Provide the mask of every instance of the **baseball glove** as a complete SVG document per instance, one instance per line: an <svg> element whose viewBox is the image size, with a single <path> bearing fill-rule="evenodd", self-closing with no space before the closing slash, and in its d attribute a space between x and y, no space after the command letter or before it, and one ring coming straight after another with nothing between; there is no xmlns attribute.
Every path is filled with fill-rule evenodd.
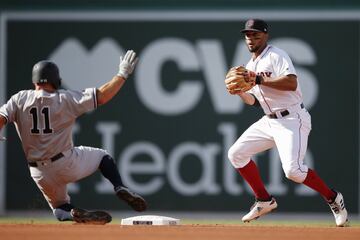
<svg viewBox="0 0 360 240"><path fill-rule="evenodd" d="M238 94L242 92L245 92L251 89L251 88L255 86L256 82L256 74L253 72L246 69L246 68L242 66L238 66L230 69L227 74L225 80L226 87L229 93L232 94Z"/></svg>

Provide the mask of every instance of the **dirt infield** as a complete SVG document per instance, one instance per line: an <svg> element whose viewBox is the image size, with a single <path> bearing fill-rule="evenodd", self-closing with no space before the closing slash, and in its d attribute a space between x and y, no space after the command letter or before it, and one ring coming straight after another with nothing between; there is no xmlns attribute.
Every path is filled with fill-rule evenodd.
<svg viewBox="0 0 360 240"><path fill-rule="evenodd" d="M239 240L244 239L248 240L269 239L295 239L318 240L320 239L333 240L359 239L360 233L360 227L354 227L341 228L331 227L301 227L255 226L233 225L189 225L167 226L123 226L116 224L111 224L102 226L96 225L68 224L0 224L0 239L15 240L20 240L33 239L40 240L44 239L61 240L83 240L101 239L104 240L110 239L123 240L127 239L136 240L193 240L197 239L202 240L219 240L234 239Z"/></svg>

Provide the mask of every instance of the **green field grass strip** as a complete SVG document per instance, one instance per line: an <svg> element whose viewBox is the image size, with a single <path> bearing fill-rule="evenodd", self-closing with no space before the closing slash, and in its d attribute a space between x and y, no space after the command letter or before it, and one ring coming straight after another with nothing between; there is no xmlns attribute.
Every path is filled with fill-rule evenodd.
<svg viewBox="0 0 360 240"><path fill-rule="evenodd" d="M181 224L190 225L192 224L197 225L228 225L251 226L283 226L306 227L334 227L334 221L320 220L284 220L257 220L250 223L244 223L240 220L235 220L217 219L209 220L187 219L181 219ZM33 218L11 217L10 218L4 217L0 217L0 224L59 224L60 222L52 218ZM351 227L360 227L360 220L351 221ZM116 218L109 224L120 224L121 219ZM73 222L63 222L60 224L74 224Z"/></svg>
<svg viewBox="0 0 360 240"><path fill-rule="evenodd" d="M296 220L257 220L250 223L244 223L240 220L201 220L185 219L180 221L183 224L210 224L231 225L254 226L283 226L306 227L331 227L335 226L335 225L334 221L320 220L300 220L302 221ZM350 226L353 227L360 227L360 220L350 221Z"/></svg>

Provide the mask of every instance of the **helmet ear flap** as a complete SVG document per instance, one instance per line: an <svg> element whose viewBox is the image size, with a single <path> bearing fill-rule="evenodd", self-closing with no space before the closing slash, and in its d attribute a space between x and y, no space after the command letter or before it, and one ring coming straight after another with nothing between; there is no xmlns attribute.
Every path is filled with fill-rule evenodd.
<svg viewBox="0 0 360 240"><path fill-rule="evenodd" d="M32 75L32 79L33 83L49 83L53 85L55 89L58 89L61 85L61 79L60 77L59 70L56 64L52 62L47 60L42 60L44 61L40 61L33 66Z"/></svg>
<svg viewBox="0 0 360 240"><path fill-rule="evenodd" d="M60 75L58 81L58 86L55 88L57 89L61 87L62 79L61 80Z"/></svg>

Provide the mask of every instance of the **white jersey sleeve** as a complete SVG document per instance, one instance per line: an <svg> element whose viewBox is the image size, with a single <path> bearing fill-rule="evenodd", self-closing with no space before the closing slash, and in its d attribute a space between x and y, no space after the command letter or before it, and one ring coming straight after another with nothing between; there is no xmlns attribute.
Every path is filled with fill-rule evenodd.
<svg viewBox="0 0 360 240"><path fill-rule="evenodd" d="M67 110L75 116L77 117L83 114L83 113L91 111L97 108L96 89L97 88L87 88L81 92L79 91L65 90L61 90L59 91L60 97L61 102L65 102L68 108Z"/></svg>
<svg viewBox="0 0 360 240"><path fill-rule="evenodd" d="M4 116L6 119L8 124L9 123L14 122L16 119L16 114L18 110L17 103L18 100L24 92L25 91L21 91L11 97L6 104L2 105L0 108L0 115Z"/></svg>
<svg viewBox="0 0 360 240"><path fill-rule="evenodd" d="M277 73L278 76L295 75L296 75L296 72L291 60L287 54L282 50L280 49L278 49L276 50L280 53L271 52L269 57L271 58L271 61L273 65L274 72Z"/></svg>

